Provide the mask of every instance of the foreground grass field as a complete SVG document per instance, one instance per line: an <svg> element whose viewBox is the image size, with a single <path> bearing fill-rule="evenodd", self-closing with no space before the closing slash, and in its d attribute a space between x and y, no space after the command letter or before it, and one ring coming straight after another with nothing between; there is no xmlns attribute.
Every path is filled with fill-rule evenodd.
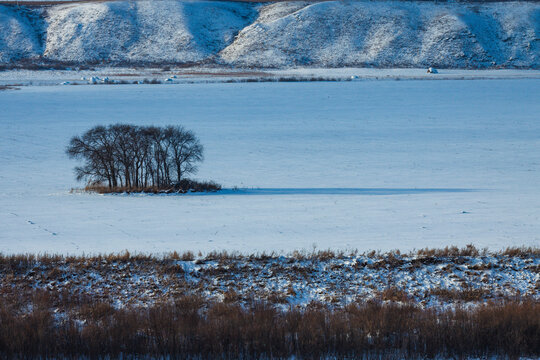
<svg viewBox="0 0 540 360"><path fill-rule="evenodd" d="M89 357L178 358L301 358L397 358L436 357L459 358L493 356L516 358L520 356L540 356L540 303L531 301L490 304L470 309L461 308L453 310L420 309L411 305L385 304L378 302L354 303L339 309L312 306L304 311L294 310L282 311L261 303L256 302L244 307L234 304L207 302L197 297L180 297L171 303L157 304L149 307L116 309L109 304L96 300L82 300L36 292L31 311L24 315L12 309L16 302L3 302L0 311L0 355L11 357L72 358ZM50 307L60 302L72 303L73 314L61 315Z"/></svg>
<svg viewBox="0 0 540 360"><path fill-rule="evenodd" d="M328 251L295 252L285 256L270 254L245 255L222 252L196 255L190 253L155 256L125 254L88 257L13 255L0 257L0 355L10 357L78 358L82 357L187 358L358 358L406 358L425 357L454 358L496 356L505 357L540 357L540 250L536 248L511 248L497 252L481 251L470 245L464 248L426 249L406 254L397 252L343 253Z"/></svg>
<svg viewBox="0 0 540 360"><path fill-rule="evenodd" d="M398 252L378 253L348 253L328 251L294 252L286 256L270 253L243 255L239 253L215 252L196 256L190 252L182 254L174 253L163 256L133 255L126 253L116 255L85 257L11 255L0 258L1 273L0 286L3 295L30 302L35 290L100 299L117 307L132 306L148 306L187 295L200 297L207 300L245 305L257 300L282 309L292 307L301 309L315 303L333 307L342 307L358 301L397 301L427 308L446 308L519 298L540 299L540 256L537 248L513 248L498 252L480 251L471 245L461 249L455 247L438 250L425 250L404 254Z"/></svg>

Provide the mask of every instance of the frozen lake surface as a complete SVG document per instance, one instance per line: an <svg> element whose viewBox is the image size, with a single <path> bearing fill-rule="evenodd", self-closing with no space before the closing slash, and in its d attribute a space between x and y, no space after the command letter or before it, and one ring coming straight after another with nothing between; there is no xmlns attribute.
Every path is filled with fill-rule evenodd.
<svg viewBox="0 0 540 360"><path fill-rule="evenodd" d="M18 90L0 91L0 253L38 252L79 254L117 252L126 249L136 252L235 250L246 252L319 248L402 249L472 244L496 249L515 245L540 245L540 79L509 79L505 80L369 81L333 82L78 86L25 86ZM205 146L206 159L196 178L215 180L229 189L217 194L170 196L140 195L101 195L70 193L70 189L84 186L75 182L72 169L76 164L63 153L70 137L97 125L117 122L160 125L181 124L195 131Z"/></svg>

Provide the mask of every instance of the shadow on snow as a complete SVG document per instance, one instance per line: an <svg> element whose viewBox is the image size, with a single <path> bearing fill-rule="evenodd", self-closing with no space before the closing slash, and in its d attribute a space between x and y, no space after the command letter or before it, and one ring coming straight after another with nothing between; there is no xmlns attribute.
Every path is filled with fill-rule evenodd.
<svg viewBox="0 0 540 360"><path fill-rule="evenodd" d="M237 189L224 189L220 191L211 193L192 193L188 195L251 195L255 196L259 195L407 195L416 194L439 193L455 193L478 191L474 189L456 188L239 188Z"/></svg>

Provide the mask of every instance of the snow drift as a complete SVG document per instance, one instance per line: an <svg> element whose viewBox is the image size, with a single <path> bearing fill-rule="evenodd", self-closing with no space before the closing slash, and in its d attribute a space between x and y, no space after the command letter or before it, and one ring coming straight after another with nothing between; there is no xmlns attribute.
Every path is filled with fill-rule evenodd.
<svg viewBox="0 0 540 360"><path fill-rule="evenodd" d="M285 2L266 4L203 1L197 2L168 0L163 1L125 1L67 4L35 10L45 23L42 29L29 20L28 13L0 7L0 62L9 63L20 59L41 55L47 60L85 63L92 62L121 63L138 62L188 63L205 61L252 67L320 66L332 67L353 66L398 67L420 67L433 66L451 68L519 67L540 68L540 3L511 2L482 4L440 4L417 2Z"/></svg>

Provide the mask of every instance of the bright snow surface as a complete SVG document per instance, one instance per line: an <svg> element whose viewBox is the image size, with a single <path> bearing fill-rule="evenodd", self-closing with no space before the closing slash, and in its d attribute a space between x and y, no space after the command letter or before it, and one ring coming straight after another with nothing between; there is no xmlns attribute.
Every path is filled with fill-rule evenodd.
<svg viewBox="0 0 540 360"><path fill-rule="evenodd" d="M22 10L8 6L0 6L0 63L11 65L21 59L62 61L80 63L188 63L202 61L230 64L237 66L278 68L294 66L340 67L344 66L478 68L540 68L540 4L533 2L448 3L419 1L329 1L314 2L284 1L262 4L245 2L164 0L160 1L118 1L82 2Z"/></svg>
<svg viewBox="0 0 540 360"><path fill-rule="evenodd" d="M339 82L262 83L83 86L26 86L18 90L0 91L0 251L6 253L37 252L81 254L115 252L125 250L156 253L177 250L237 250L245 253L317 248L404 249L468 244L496 249L515 245L540 245L540 101L540 79L518 80L359 81ZM208 195L104 195L69 193L70 188L84 186L75 182L72 169L76 164L63 153L70 138L96 125L116 122L159 125L181 124L195 131L205 146L206 159L196 178L216 180L228 188L248 188Z"/></svg>

